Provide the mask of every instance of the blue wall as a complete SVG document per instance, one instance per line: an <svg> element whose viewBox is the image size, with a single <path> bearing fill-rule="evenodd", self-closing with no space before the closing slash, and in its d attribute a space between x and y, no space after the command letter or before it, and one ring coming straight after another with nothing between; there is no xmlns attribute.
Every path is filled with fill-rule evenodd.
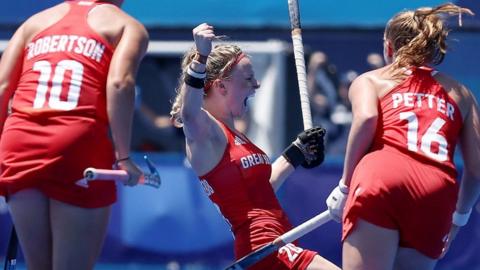
<svg viewBox="0 0 480 270"><path fill-rule="evenodd" d="M287 0L229 0L225 1L209 0L186 0L176 1L154 0L126 0L124 6L125 10L150 27L190 27L206 21L218 26L227 27L289 27ZM446 1L440 0L414 0L392 1L383 0L384 4L376 1L341 0L343 1L331 0L320 1L316 0L299 0L302 24L308 27L376 27L383 26L392 15L401 10L427 6L437 5ZM3 1L0 11L0 24L16 24L20 23L33 13L62 1L59 0L17 0L15 1ZM475 10L480 11L478 2L474 0L463 0L459 1L453 1ZM472 21L467 23L479 25L478 21Z"/></svg>

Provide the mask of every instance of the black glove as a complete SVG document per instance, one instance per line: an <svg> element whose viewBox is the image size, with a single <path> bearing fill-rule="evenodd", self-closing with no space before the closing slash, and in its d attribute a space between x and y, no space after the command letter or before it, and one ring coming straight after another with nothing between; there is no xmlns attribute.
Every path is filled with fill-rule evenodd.
<svg viewBox="0 0 480 270"><path fill-rule="evenodd" d="M282 154L287 161L292 164L292 166L296 167L301 164L303 167L308 169L313 168L319 165L323 162L324 158L324 136L326 133L325 129L318 127L314 127L301 132L298 136L296 140L286 148Z"/></svg>

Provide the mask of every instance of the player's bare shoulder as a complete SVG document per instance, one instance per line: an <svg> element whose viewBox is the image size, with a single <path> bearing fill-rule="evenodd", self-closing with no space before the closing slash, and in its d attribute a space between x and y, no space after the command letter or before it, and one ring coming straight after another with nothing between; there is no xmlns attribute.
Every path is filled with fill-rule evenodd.
<svg viewBox="0 0 480 270"><path fill-rule="evenodd" d="M383 85L388 82L383 78L383 73L381 69L378 69L369 71L363 73L356 78L355 79L352 83L350 87L350 91L375 91L378 93L381 88L384 88Z"/></svg>
<svg viewBox="0 0 480 270"><path fill-rule="evenodd" d="M24 39L28 42L31 39L38 33L42 31L60 20L68 13L69 9L69 5L66 3L61 3L59 4L41 11L33 15L26 20L21 27L23 34Z"/></svg>
<svg viewBox="0 0 480 270"><path fill-rule="evenodd" d="M116 44L126 35L133 33L141 40L148 41L148 34L144 26L137 20L120 8L112 4L101 4L91 11L89 18L89 23L93 29L94 29L109 40L110 43L116 47Z"/></svg>
<svg viewBox="0 0 480 270"><path fill-rule="evenodd" d="M443 87L448 93L453 92L458 92L458 94L468 94L469 90L462 84L452 77L444 73L440 72L439 72L434 75L434 77Z"/></svg>
<svg viewBox="0 0 480 270"><path fill-rule="evenodd" d="M146 30L142 23L141 23L135 18L120 8L114 5L105 4L99 6L98 9L103 9L105 15L112 19L115 19L111 22L117 21L115 22L122 24L126 27L130 27L135 29L146 33Z"/></svg>
<svg viewBox="0 0 480 270"><path fill-rule="evenodd" d="M438 71L434 76L438 83L440 83L449 96L453 98L462 111L462 115L465 115L464 109L469 108L471 104L474 100L473 94L471 92L466 86L459 82L455 79L444 73Z"/></svg>

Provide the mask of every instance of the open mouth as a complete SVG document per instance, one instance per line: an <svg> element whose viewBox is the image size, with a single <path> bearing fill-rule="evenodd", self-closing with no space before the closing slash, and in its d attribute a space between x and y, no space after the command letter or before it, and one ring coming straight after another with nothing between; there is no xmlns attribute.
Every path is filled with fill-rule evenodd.
<svg viewBox="0 0 480 270"><path fill-rule="evenodd" d="M247 110L252 106L253 98L255 95L256 94L252 94L248 96L244 99L244 105Z"/></svg>

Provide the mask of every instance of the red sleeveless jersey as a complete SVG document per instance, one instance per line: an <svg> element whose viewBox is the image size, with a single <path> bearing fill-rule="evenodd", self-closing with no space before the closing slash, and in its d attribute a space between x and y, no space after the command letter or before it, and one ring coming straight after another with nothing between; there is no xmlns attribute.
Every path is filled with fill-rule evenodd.
<svg viewBox="0 0 480 270"><path fill-rule="evenodd" d="M88 25L87 18L89 11L98 4L94 1L69 1L69 11L62 19L38 33L26 46L24 51L22 73L13 98L12 111L5 123L0 143L0 160L1 164L0 195L13 193L24 188L38 188L54 199L84 207L99 207L115 202L115 183L108 181L101 183L97 181L87 189L76 186L75 182L83 177L83 170L88 167L111 168L114 161L113 148L109 138L106 105L106 82L113 49L109 43Z"/></svg>
<svg viewBox="0 0 480 270"><path fill-rule="evenodd" d="M220 124L227 135L228 142L221 160L211 171L200 177L203 186L209 197L218 207L224 217L230 224L234 233L241 226L255 218L262 215L267 212L269 216L277 216L283 213L272 187L269 181L271 173L271 162L267 155L244 136L240 136L223 124Z"/></svg>
<svg viewBox="0 0 480 270"><path fill-rule="evenodd" d="M220 211L230 226L235 238L235 257L238 259L270 242L292 228L278 201L269 181L272 169L270 161L267 155L244 136L240 136L223 124L219 123L227 136L227 145L221 160L211 171L199 178L207 194ZM305 270L317 253L297 247L292 243L277 252L269 256L251 269L277 269L281 270L294 269Z"/></svg>
<svg viewBox="0 0 480 270"><path fill-rule="evenodd" d="M455 167L453 163L453 157L458 136L463 125L463 121L460 110L455 102L437 81L432 76L433 69L427 67L421 67L413 69L412 74L402 83L393 89L379 100L380 108L380 118L374 140L373 150L389 147L400 151L418 160L432 164L455 174Z"/></svg>
<svg viewBox="0 0 480 270"><path fill-rule="evenodd" d="M76 115L94 118L99 120L106 121L106 93L105 88L108 71L113 51L109 43L89 26L86 19L89 12L97 4L86 1L71 1L69 13L56 23L37 34L27 45L24 52L24 58L22 74L13 100L12 109L13 113L34 116Z"/></svg>
<svg viewBox="0 0 480 270"><path fill-rule="evenodd" d="M379 115L378 124L372 148L361 160L356 167L350 185L351 190L346 203L343 219L343 240L350 234L359 218L381 227L399 231L399 246L414 249L431 258L438 258L445 244L444 240L451 227L451 218L457 199L458 189L455 178L457 173L453 161L454 151L463 122L460 110L454 101L445 90L432 76L432 69L427 67L412 68L412 73L402 82L379 100Z"/></svg>

